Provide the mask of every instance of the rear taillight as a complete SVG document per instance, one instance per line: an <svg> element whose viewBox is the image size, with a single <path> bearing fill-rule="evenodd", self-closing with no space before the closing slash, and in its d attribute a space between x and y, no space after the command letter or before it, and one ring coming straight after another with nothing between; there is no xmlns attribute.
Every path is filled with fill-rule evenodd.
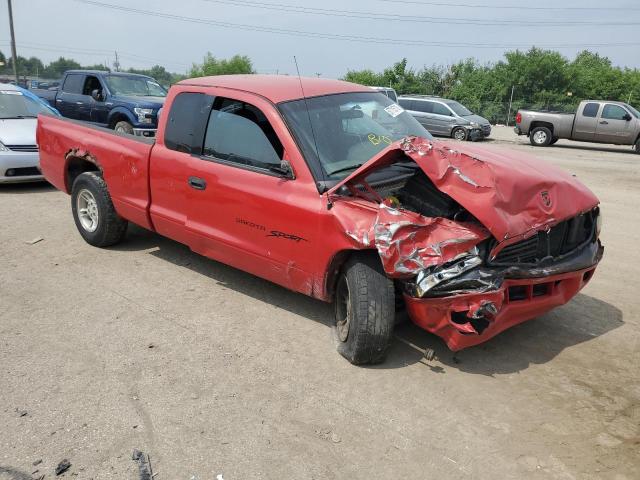
<svg viewBox="0 0 640 480"><path fill-rule="evenodd" d="M515 119L517 124L521 123L522 117L521 113L519 111L516 115Z"/></svg>

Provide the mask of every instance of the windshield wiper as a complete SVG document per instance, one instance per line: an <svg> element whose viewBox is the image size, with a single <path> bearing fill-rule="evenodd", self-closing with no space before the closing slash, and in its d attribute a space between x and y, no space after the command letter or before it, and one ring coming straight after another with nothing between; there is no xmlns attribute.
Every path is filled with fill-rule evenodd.
<svg viewBox="0 0 640 480"><path fill-rule="evenodd" d="M333 175L339 173L346 172L344 171L354 170L361 167L364 164L357 164L350 166L341 168L328 173L328 175Z"/></svg>
<svg viewBox="0 0 640 480"><path fill-rule="evenodd" d="M18 116L0 117L0 119L20 119L33 118L37 118L36 116L30 115L16 115Z"/></svg>

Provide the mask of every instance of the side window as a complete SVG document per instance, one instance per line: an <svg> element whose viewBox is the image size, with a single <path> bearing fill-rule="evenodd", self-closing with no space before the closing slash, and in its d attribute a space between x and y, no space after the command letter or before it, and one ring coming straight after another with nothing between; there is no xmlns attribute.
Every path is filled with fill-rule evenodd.
<svg viewBox="0 0 640 480"><path fill-rule="evenodd" d="M211 112L204 142L204 155L240 164L261 168L268 168L274 165L279 166L283 155L283 148L275 132L266 117L259 109L252 105L241 101L218 97L215 102Z"/></svg>
<svg viewBox="0 0 640 480"><path fill-rule="evenodd" d="M415 110L415 108L413 106L413 101L408 99L400 98L398 101L399 105L405 109L406 110Z"/></svg>
<svg viewBox="0 0 640 480"><path fill-rule="evenodd" d="M62 87L62 91L68 93L78 94L82 93L84 75L78 74L69 74L66 78Z"/></svg>
<svg viewBox="0 0 640 480"><path fill-rule="evenodd" d="M414 105L414 109L417 111L425 113L432 113L433 111L433 107L434 103L429 101L415 101Z"/></svg>
<svg viewBox="0 0 640 480"><path fill-rule="evenodd" d="M444 105L439 103L433 103L433 113L439 115L448 116L452 116L452 114L450 110Z"/></svg>
<svg viewBox="0 0 640 480"><path fill-rule="evenodd" d="M213 101L213 97L200 93L189 93L185 92L177 95L174 99L169 113L163 111L163 115L168 113L169 117L167 121L164 137L165 146L169 149L191 154L201 155L204 133Z"/></svg>
<svg viewBox="0 0 640 480"><path fill-rule="evenodd" d="M597 103L587 103L584 108L583 112L583 116L593 118L597 117L597 116L599 109L599 104Z"/></svg>
<svg viewBox="0 0 640 480"><path fill-rule="evenodd" d="M617 105L606 104L603 109L602 113L601 118L607 119L618 120L624 120L628 113L625 109Z"/></svg>
<svg viewBox="0 0 640 480"><path fill-rule="evenodd" d="M84 82L84 86L82 92L83 95L89 96L93 90L102 90L101 84L97 77L93 76L87 76Z"/></svg>

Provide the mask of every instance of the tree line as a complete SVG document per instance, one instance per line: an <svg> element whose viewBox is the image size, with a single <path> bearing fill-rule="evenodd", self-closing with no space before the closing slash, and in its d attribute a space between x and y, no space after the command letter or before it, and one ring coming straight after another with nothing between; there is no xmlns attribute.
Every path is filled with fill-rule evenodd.
<svg viewBox="0 0 640 480"><path fill-rule="evenodd" d="M574 110L581 99L617 100L636 104L640 103L640 70L613 66L609 58L589 51L581 51L572 61L555 51L533 48L525 52L517 50L505 53L504 59L495 63L481 64L473 59L463 60L448 66L433 66L415 70L407 66L407 60L403 59L380 72L369 70L348 71L344 79L352 82L374 86L391 86L400 94L419 94L434 95L457 100L473 111L495 122L506 122L510 100L513 94L512 121L515 110L525 108L567 111Z"/></svg>
<svg viewBox="0 0 640 480"><path fill-rule="evenodd" d="M497 62L482 64L471 58L447 66L441 65L425 66L418 69L409 68L406 57L379 72L368 69L349 71L343 76L344 80L371 86L391 86L400 94L417 94L434 95L458 100L470 109L494 122L506 122L510 99L513 98L512 113L521 108L570 111L583 99L597 99L625 101L636 105L640 103L640 70L613 66L609 58L584 50L571 60L555 51L532 48L527 51L516 50L505 53L504 59ZM186 74L172 73L159 64L147 69L130 68L125 71L152 76L166 86L188 77L241 73L255 73L251 59L246 56L236 55L228 59L217 58L208 52L201 63L194 63ZM83 65L73 60L62 57L45 65L36 57L25 58L18 56L18 69L20 76L28 75L54 79L60 78L65 70L82 68L108 70L108 65ZM0 68L0 72L9 75L13 72L11 61L0 51L0 61L6 65Z"/></svg>

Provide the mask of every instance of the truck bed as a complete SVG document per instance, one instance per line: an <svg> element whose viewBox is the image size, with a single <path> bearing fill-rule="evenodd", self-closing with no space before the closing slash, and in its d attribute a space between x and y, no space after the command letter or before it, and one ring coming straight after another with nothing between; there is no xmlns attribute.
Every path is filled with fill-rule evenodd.
<svg viewBox="0 0 640 480"><path fill-rule="evenodd" d="M567 113L546 111L526 110L518 110L522 117L521 121L518 125L522 133L528 135L531 129L531 123L547 123L553 125L554 137L561 138L571 139L575 117L575 113Z"/></svg>
<svg viewBox="0 0 640 480"><path fill-rule="evenodd" d="M148 211L150 201L149 184L149 160L151 151L155 142L153 138L140 137L124 134L78 121L41 114L38 118L37 142L40 147L40 164L42 172L46 179L60 190L70 193L72 188L70 179L75 165L85 161L93 163L104 176L115 208L119 215L139 225L152 228Z"/></svg>

